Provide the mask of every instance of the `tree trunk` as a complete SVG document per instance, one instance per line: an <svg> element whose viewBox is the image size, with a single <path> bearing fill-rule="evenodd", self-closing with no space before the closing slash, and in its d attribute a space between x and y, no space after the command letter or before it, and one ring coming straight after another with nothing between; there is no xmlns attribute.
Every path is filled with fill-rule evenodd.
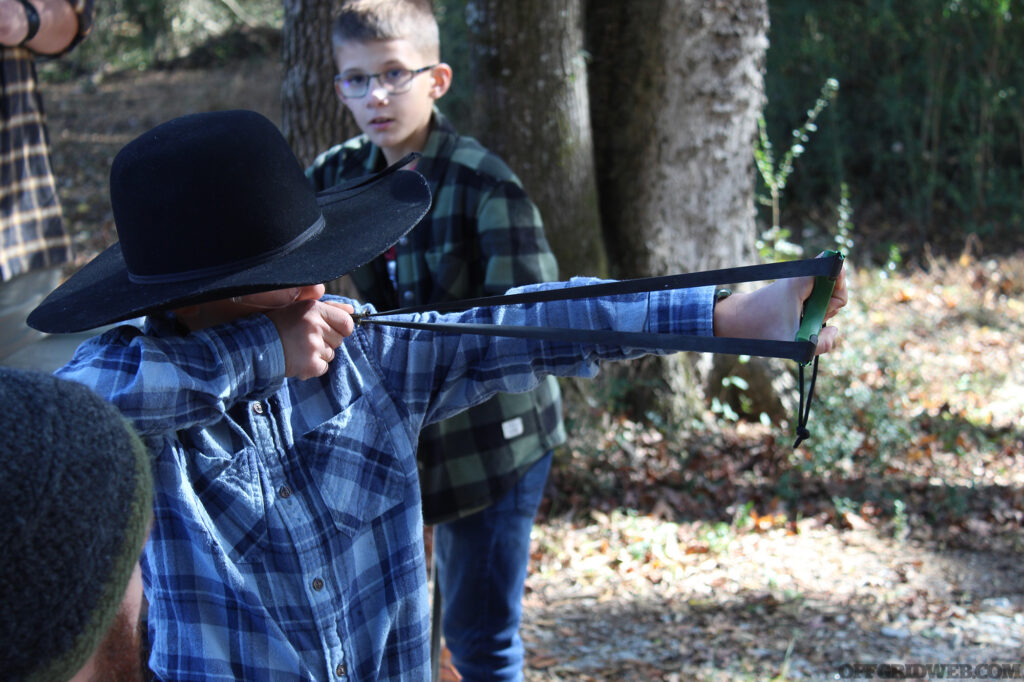
<svg viewBox="0 0 1024 682"><path fill-rule="evenodd" d="M335 95L332 78L336 72L331 45L331 29L334 17L343 0L284 0L283 53L285 72L282 88L282 110L283 132L302 164L307 165L322 151L359 133L350 115Z"/></svg>
<svg viewBox="0 0 1024 682"><path fill-rule="evenodd" d="M501 156L518 175L543 216L546 235L559 262L561 276L606 275L606 257L600 228L584 54L581 0L467 0L465 9L474 96L472 132L481 142Z"/></svg>
<svg viewBox="0 0 1024 682"><path fill-rule="evenodd" d="M750 264L755 258L753 143L757 119L764 103L763 66L767 43L768 13L766 0L650 0L628 3L617 0L587 0L587 48L593 56L590 89L602 219L615 273L625 278ZM644 363L637 385L667 385L671 403L656 406L680 418L695 412L702 393L694 356L676 356L668 360ZM642 394L637 397L642 407L652 407Z"/></svg>
<svg viewBox="0 0 1024 682"><path fill-rule="evenodd" d="M302 164L307 167L320 152L359 133L354 121L336 96L333 85L333 77L336 72L331 44L331 30L334 18L342 0L284 0L283 55L285 70L281 93L283 133ZM326 284L329 293L357 297L357 291L347 276Z"/></svg>

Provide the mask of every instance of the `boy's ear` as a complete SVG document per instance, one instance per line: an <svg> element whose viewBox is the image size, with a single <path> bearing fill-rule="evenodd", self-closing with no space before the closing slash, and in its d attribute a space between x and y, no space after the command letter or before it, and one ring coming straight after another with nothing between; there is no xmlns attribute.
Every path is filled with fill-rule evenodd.
<svg viewBox="0 0 1024 682"><path fill-rule="evenodd" d="M447 63L441 62L431 70L430 76L431 80L430 96L435 100L441 98L449 89L452 83L453 73L452 69Z"/></svg>

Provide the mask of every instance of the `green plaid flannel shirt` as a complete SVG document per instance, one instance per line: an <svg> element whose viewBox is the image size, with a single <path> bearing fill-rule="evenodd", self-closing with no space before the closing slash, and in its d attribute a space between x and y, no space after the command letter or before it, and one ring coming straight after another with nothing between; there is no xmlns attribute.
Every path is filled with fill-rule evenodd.
<svg viewBox="0 0 1024 682"><path fill-rule="evenodd" d="M42 101L38 90L35 64L36 54L25 47L0 47L0 104L2 108L0 119L0 282L33 270L61 265L70 259L71 243L63 224L60 204L50 158L50 149ZM79 29L67 52L85 37L92 26L93 0L68 0L78 15Z"/></svg>
<svg viewBox="0 0 1024 682"><path fill-rule="evenodd" d="M557 264L544 235L539 211L526 194L519 180L501 159L469 137L459 135L436 108L431 131L416 168L428 180L434 201L429 215L394 248L395 285L388 273L388 259L383 255L351 274L363 297L381 310L411 305L499 294L514 286L558 279ZM560 392L554 377L549 377L537 388L525 394L501 394L446 421L428 426L421 433L417 455L425 523L434 524L468 515L497 501L544 453L565 441ZM381 169L386 163L380 150L362 134L321 154L306 172L318 190Z"/></svg>

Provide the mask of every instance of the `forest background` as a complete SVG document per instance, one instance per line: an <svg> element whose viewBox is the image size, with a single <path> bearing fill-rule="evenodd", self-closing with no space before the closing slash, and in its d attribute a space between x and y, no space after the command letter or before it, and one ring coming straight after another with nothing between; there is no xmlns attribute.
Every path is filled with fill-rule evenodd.
<svg viewBox="0 0 1024 682"><path fill-rule="evenodd" d="M677 6L691 24L663 20L685 44L712 12L722 18L708 46L707 63L743 61L735 53L754 47L750 67L764 76L745 108L729 109L705 126L678 125L688 136L753 112L747 136L724 135L719 156L737 157L736 179L676 177L661 167L664 188L634 165L627 168L662 194L687 194L688 182L740 195L751 226L718 264L680 258L676 270L796 257L838 247L847 253L855 299L843 316L844 346L823 361L811 419L812 439L792 450L793 372L781 367L780 410L764 410L742 370L715 373L698 409L679 419L637 401L630 388L666 385L612 373L589 393L567 384L572 441L560 451L538 528L524 630L531 651L528 679L819 679L851 662L1014 662L1024 641L1024 570L1014 558L1024 547L1024 360L1019 341L1024 325L1024 192L1024 3L1009 0L820 2L791 0L666 3L631 3L639 20ZM122 144L152 125L190 110L239 106L258 109L287 128L281 105L288 69L286 26L310 0L114 0L100 3L94 35L67 58L40 64L65 209L82 263L115 238L105 190L110 160ZM443 31L443 58L456 68L455 88L440 104L461 129L500 149L502 135L480 118L480 93L494 94L479 50L493 3L449 0L436 3ZM574 54L592 77L595 130L623 109L666 108L669 122L689 110L652 93L673 88L642 52L666 53L644 43L620 57L627 80L600 79L606 41L621 25L611 20L585 31ZM639 145L653 168L669 156L686 171L685 151L667 134L648 126L653 143L635 140L638 130L623 124L619 135L594 140L601 169L613 166L622 145ZM606 261L579 272L631 276L656 273L662 263L623 252L651 250L636 226L638 247L607 240ZM524 16L504 18L518 41L544 30L527 22L533 2L504 3ZM688 216L666 234L697 252L702 242L686 234ZM530 189L540 171L503 150ZM586 4L598 18L624 20L612 1ZM591 201L607 220L607 181L596 179L600 201ZM681 59L681 84L698 67ZM720 169L713 153L695 164ZM651 43L671 38L649 27ZM618 215L650 215L621 208Z"/></svg>
<svg viewBox="0 0 1024 682"><path fill-rule="evenodd" d="M787 189L787 225L797 242L834 223L844 182L856 220L857 256L879 265L891 257L920 263L926 247L958 254L971 234L979 239L984 252L1002 253L1024 245L1024 195L1021 191L1024 146L1024 4L1013 0L908 0L898 3L876 0L824 4L813 0L772 0L770 8L770 47L764 67L767 102L763 112L769 137L784 153L793 141L803 144L799 174ZM96 81L111 72L162 67L228 55L239 40L261 42L266 50L284 21L281 3L270 0L113 0L102 5L95 33L101 37L44 69L45 76L56 79L89 75ZM446 113L459 127L471 126L474 85L468 47L465 0L440 0L437 5L443 33L443 57L459 74L443 104ZM809 132L800 127L829 78L837 81L840 91Z"/></svg>

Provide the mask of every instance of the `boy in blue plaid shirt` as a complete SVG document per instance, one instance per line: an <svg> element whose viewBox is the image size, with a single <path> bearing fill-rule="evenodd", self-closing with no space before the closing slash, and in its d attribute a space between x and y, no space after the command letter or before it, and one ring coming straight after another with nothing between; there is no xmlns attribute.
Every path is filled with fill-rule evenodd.
<svg viewBox="0 0 1024 682"><path fill-rule="evenodd" d="M412 152L421 153L415 167L429 182L434 201L428 216L391 250L351 273L362 298L380 310L501 294L512 287L558 279L558 268L543 231L540 214L515 175L500 158L469 137L459 135L434 104L448 91L453 70L440 60L439 31L429 0L357 0L343 4L333 26L333 50L338 69L334 87L342 104L349 109L363 134L323 152L306 172L318 190L374 172ZM524 653L519 631L533 520L542 498L554 448L565 441L559 386L550 376L531 391L520 394L501 394L456 416L422 429L417 452L425 524L433 525L433 550L443 607L443 632L455 666L466 681L521 679Z"/></svg>
<svg viewBox="0 0 1024 682"><path fill-rule="evenodd" d="M158 680L221 682L273 680L426 680L429 676L429 622L420 492L415 452L420 430L501 392L531 391L546 375L592 376L601 361L637 357L645 351L600 345L454 334L354 323L353 316L373 308L324 295L324 285L384 251L423 218L430 196L422 175L395 168L315 195L279 130L255 112L229 111L181 117L143 134L119 152L111 170L111 200L119 241L82 268L33 311L28 323L44 332L72 332L145 316L141 328L124 324L86 342L58 375L88 385L127 415L154 456L154 523L141 563L149 611L150 668ZM549 303L480 308L446 316L430 313L410 316L422 320L792 339L813 279L789 279L715 303L711 287ZM820 333L818 351L833 347L837 330L831 326ZM830 315L846 302L842 276L830 303Z"/></svg>

